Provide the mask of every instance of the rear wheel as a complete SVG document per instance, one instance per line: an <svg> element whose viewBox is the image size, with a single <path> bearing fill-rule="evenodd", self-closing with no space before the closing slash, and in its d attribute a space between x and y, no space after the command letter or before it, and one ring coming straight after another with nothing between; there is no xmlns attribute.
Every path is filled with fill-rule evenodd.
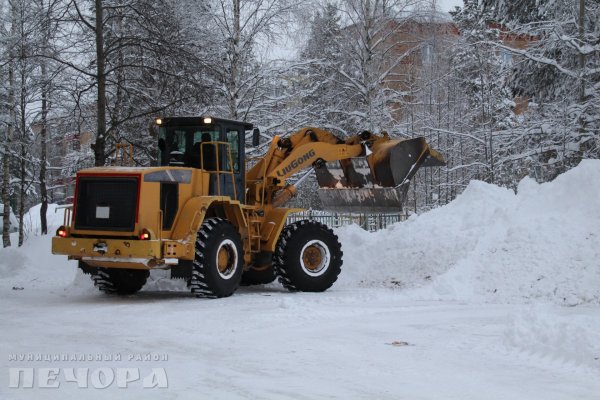
<svg viewBox="0 0 600 400"><path fill-rule="evenodd" d="M88 275L92 275L96 273L97 269L98 268L90 266L84 262L80 260L78 262L78 267L84 274Z"/></svg>
<svg viewBox="0 0 600 400"><path fill-rule="evenodd" d="M95 285L101 291L108 294L129 295L138 292L144 285L149 275L149 271L146 270L111 268L95 268L87 266L88 270ZM84 272L87 271L83 268Z"/></svg>
<svg viewBox="0 0 600 400"><path fill-rule="evenodd" d="M290 291L323 292L332 286L341 271L342 257L341 245L333 231L326 226L315 221L303 220L286 226L281 234L277 244L274 256L274 266L280 282Z"/></svg>
<svg viewBox="0 0 600 400"><path fill-rule="evenodd" d="M241 238L236 228L229 222L220 218L210 218L204 221L198 233L195 248L195 258L193 262L192 277L189 284L191 291L199 297L208 297L217 298L231 296L240 285L243 268L243 251Z"/></svg>

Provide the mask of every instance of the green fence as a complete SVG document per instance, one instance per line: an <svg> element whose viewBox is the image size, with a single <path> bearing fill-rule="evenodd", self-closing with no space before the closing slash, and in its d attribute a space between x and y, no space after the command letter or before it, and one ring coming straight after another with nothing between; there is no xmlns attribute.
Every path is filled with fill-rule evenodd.
<svg viewBox="0 0 600 400"><path fill-rule="evenodd" d="M291 214L288 218L288 223L294 222L299 220L310 219L320 222L332 228L353 224L357 224L364 229L371 232L383 229L392 224L406 220L407 215L402 213L392 214L378 214L356 213L330 213L319 211L312 211L307 211Z"/></svg>

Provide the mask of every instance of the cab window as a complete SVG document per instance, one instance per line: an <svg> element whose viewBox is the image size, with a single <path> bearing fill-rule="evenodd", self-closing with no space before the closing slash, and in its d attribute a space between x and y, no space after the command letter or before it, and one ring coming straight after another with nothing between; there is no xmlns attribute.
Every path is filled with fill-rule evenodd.
<svg viewBox="0 0 600 400"><path fill-rule="evenodd" d="M159 129L159 149L160 165L168 165L172 162L179 164L183 163L184 155L186 151L186 134L185 130L173 129L168 130L162 127Z"/></svg>
<svg viewBox="0 0 600 400"><path fill-rule="evenodd" d="M236 173L240 172L239 136L239 130L227 130L227 141L230 145L230 148L234 172Z"/></svg>
<svg viewBox="0 0 600 400"><path fill-rule="evenodd" d="M206 134L210 135L211 140L209 141L219 141L219 131L217 130L205 129L207 130L201 130L194 132L193 139L193 143L197 143L202 141L202 137L205 133Z"/></svg>
<svg viewBox="0 0 600 400"><path fill-rule="evenodd" d="M214 127L211 129L208 128L194 131L192 138L192 142L191 165L196 168L202 168L208 171L214 171L218 170L217 165L217 156L218 146L215 144L210 144L210 142L218 142L220 133L218 129L216 131Z"/></svg>

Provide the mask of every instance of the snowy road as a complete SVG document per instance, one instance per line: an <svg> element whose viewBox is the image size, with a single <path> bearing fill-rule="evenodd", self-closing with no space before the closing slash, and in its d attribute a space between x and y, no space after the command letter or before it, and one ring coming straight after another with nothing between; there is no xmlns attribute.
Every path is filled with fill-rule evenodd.
<svg viewBox="0 0 600 400"><path fill-rule="evenodd" d="M536 334L528 324L528 312L543 313L551 321L585 322L600 327L599 307L566 308L555 306L473 305L410 301L400 290L380 289L335 290L322 294L291 294L272 286L260 289L243 289L231 298L213 301L196 299L183 292L144 292L125 298L113 298L92 292L75 294L60 290L11 290L2 287L0 317L5 328L0 331L3 383L0 387L0 398L108 398L118 392L132 398L145 397L227 399L231 398L314 399L319 398L416 399L600 399L600 362L572 351L549 350L532 343L522 331ZM139 383L124 391L113 385L106 389L77 389L76 384L60 378L60 389L7 388L9 367L47 367L65 368L136 367L148 370L154 367L164 368L168 377L168 388L143 389ZM37 354L122 354L122 361L10 361L10 354ZM149 353L168 355L167 361L129 361L128 357ZM537 333L547 338L554 333L550 330ZM518 331L525 342L519 345ZM409 345L392 345L403 341Z"/></svg>

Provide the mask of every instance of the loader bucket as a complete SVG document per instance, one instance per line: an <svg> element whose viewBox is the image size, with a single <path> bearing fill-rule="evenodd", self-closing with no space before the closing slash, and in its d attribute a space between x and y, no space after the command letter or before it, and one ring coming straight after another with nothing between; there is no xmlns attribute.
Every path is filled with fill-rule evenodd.
<svg viewBox="0 0 600 400"><path fill-rule="evenodd" d="M401 211L405 198L408 185L406 185L402 188L341 188L337 189L327 188L322 188L318 189L318 194L324 209L334 212L343 213L343 212L354 213L396 213Z"/></svg>
<svg viewBox="0 0 600 400"><path fill-rule="evenodd" d="M397 212L401 211L411 179L421 166L440 166L445 165L444 159L437 151L430 149L425 139L420 137L412 139L396 140L383 139L375 141L370 148L371 153L364 159L345 160L337 166L329 164L317 170L317 180L320 187L318 194L325 209L336 212Z"/></svg>
<svg viewBox="0 0 600 400"><path fill-rule="evenodd" d="M421 137L417 138L402 140L391 140L381 143L375 143L373 146L373 153L367 157L368 162L371 168L374 183L386 187L394 187L409 181L429 157L435 161L430 161L433 167L437 161L439 166L445 164L438 152L431 158L432 153L425 139Z"/></svg>
<svg viewBox="0 0 600 400"><path fill-rule="evenodd" d="M369 213L396 213L401 211L409 184L408 182L397 187L383 187L374 183L370 168L365 158L355 159L348 165L329 164L316 170L317 181L319 185L318 194L324 209L334 212Z"/></svg>

